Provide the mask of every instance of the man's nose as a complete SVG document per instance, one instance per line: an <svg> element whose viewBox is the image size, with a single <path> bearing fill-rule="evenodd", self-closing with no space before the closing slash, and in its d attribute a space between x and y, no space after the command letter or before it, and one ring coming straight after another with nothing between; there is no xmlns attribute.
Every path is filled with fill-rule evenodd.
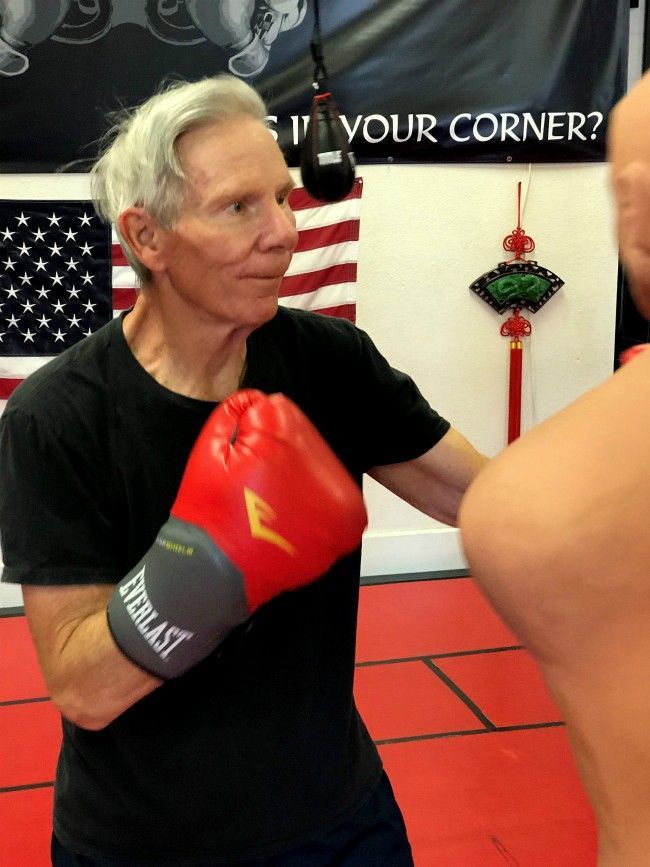
<svg viewBox="0 0 650 867"><path fill-rule="evenodd" d="M297 243L298 235L294 214L286 203L275 203L269 207L264 217L264 225L262 231L262 245L264 249L281 248L292 253Z"/></svg>

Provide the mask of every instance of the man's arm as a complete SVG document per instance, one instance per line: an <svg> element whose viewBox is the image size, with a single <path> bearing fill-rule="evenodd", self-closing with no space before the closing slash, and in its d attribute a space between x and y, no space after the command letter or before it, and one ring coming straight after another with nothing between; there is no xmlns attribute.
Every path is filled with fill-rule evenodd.
<svg viewBox="0 0 650 867"><path fill-rule="evenodd" d="M465 491L474 478L488 462L488 458L478 452L464 436L451 427L438 443L423 455L413 460L395 464L375 467L368 474L389 490L427 515L452 526L456 526L459 506Z"/></svg>
<svg viewBox="0 0 650 867"><path fill-rule="evenodd" d="M127 659L114 642L107 625L106 606L114 588L108 585L41 587L23 585L24 606L48 692L64 717L79 726L91 730L101 729L139 700L157 688L163 682L146 672Z"/></svg>
<svg viewBox="0 0 650 867"><path fill-rule="evenodd" d="M100 729L167 679L181 676L206 657L261 605L284 592L298 589L324 574L336 560L357 548L368 518L358 486L313 425L291 401L281 395L268 396L252 390L234 393L210 415L192 450L170 515L146 554L116 586L25 587L25 607L49 691L64 716L83 728Z"/></svg>

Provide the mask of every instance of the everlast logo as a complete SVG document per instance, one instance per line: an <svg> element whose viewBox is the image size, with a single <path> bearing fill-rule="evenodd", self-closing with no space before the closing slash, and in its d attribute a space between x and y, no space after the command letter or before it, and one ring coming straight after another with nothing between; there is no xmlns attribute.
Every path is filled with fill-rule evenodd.
<svg viewBox="0 0 650 867"><path fill-rule="evenodd" d="M291 556L295 556L296 550L294 545L268 525L276 521L276 514L272 507L251 489L244 487L244 497L252 536L270 543L280 548Z"/></svg>
<svg viewBox="0 0 650 867"><path fill-rule="evenodd" d="M195 633L171 624L166 619L159 623L160 616L153 606L148 596L145 585L145 566L118 590L125 604L126 609L138 630L163 661L181 642L189 640L193 637Z"/></svg>

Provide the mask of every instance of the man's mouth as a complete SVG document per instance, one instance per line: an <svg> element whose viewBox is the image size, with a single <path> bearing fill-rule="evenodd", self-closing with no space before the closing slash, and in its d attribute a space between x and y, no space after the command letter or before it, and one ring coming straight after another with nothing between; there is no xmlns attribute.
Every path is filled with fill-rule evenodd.
<svg viewBox="0 0 650 867"><path fill-rule="evenodd" d="M253 274L245 275L244 279L267 280L280 280L284 275L284 273L280 274Z"/></svg>

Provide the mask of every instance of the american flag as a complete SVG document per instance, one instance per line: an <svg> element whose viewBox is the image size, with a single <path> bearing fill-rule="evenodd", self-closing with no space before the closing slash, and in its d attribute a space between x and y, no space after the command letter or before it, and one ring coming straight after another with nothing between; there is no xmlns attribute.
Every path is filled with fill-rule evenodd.
<svg viewBox="0 0 650 867"><path fill-rule="evenodd" d="M81 200L52 201L0 200L0 413L10 395L23 378L63 350L94 331L135 302L137 281L111 228L101 221L89 201ZM311 198L302 187L291 192L290 201L296 216L299 235L298 245L280 290L282 305L321 312L354 320L355 314L360 205L363 183L359 177L349 195L338 203L322 203Z"/></svg>

